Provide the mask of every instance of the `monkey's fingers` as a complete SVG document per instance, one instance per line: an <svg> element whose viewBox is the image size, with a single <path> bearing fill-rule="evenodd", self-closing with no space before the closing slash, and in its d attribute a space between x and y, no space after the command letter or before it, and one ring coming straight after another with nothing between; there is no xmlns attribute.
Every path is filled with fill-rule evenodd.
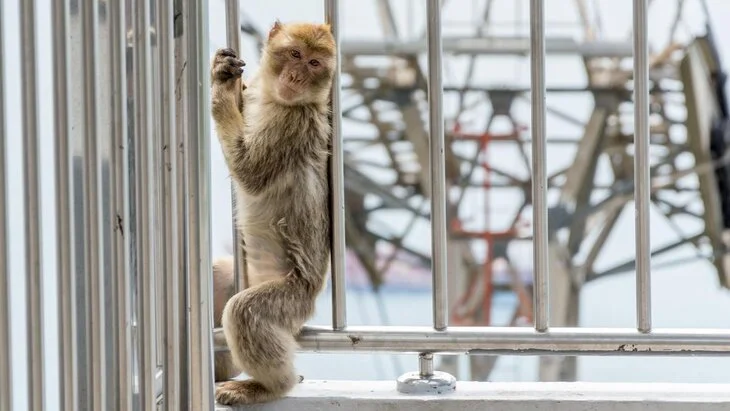
<svg viewBox="0 0 730 411"><path fill-rule="evenodd" d="M217 50L215 56L215 60L218 62L223 61L227 61L231 59L238 61L241 65L245 66L245 61L238 59L237 53L233 49L229 48L223 48Z"/></svg>
<svg viewBox="0 0 730 411"><path fill-rule="evenodd" d="M242 67L246 65L246 63L242 60L238 59L234 57L226 57L225 60L226 63L237 67Z"/></svg>
<svg viewBox="0 0 730 411"><path fill-rule="evenodd" d="M226 61L215 64L212 71L213 77L215 81L222 82L226 82L233 79L233 80L238 79L243 72L243 62L239 60L232 57L226 57Z"/></svg>
<svg viewBox="0 0 730 411"><path fill-rule="evenodd" d="M221 48L216 51L216 57L220 56L231 57L237 57L236 53L233 49L229 48Z"/></svg>

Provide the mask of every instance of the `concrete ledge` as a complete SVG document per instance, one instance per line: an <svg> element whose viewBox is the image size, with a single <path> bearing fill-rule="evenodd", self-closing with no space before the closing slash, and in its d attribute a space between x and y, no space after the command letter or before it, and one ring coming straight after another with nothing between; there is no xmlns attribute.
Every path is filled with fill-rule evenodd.
<svg viewBox="0 0 730 411"><path fill-rule="evenodd" d="M374 411L410 410L439 411L443 410L474 411L494 410L503 411L711 411L730 411L730 384L625 383L498 383L458 381L456 393L427 396L413 396L397 393L395 381L305 381L297 386L287 398L264 405L237 407L216 406L216 410L309 411L343 410Z"/></svg>

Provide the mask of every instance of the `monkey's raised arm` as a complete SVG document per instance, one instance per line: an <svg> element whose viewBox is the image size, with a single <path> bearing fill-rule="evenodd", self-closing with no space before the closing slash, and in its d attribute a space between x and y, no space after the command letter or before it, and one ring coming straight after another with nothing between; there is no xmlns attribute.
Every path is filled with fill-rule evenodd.
<svg viewBox="0 0 730 411"><path fill-rule="evenodd" d="M244 137L243 100L242 92L245 88L241 76L245 63L237 57L236 53L230 48L218 49L211 64L211 109L221 147L231 175L242 184L249 191L254 193L263 189L270 179L265 175L256 175L255 171L259 168L249 156Z"/></svg>

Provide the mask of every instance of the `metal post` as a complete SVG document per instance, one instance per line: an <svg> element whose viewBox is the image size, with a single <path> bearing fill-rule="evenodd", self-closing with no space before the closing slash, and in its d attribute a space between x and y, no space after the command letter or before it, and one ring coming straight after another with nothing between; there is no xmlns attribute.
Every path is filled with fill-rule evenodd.
<svg viewBox="0 0 730 411"><path fill-rule="evenodd" d="M336 57L337 61L331 94L332 129L330 171L331 219L331 262L333 322L332 327L336 330L344 329L347 325L346 314L345 260L346 256L344 210L345 206L344 191L344 157L342 141L342 135L340 95L340 75L341 71L340 50L340 25L339 0L325 0L325 21L329 24L337 46L336 51Z"/></svg>
<svg viewBox="0 0 730 411"><path fill-rule="evenodd" d="M160 78L162 100L161 107L161 129L163 161L159 166L162 172L164 208L163 217L164 233L163 237L164 247L164 284L163 288L164 314L164 402L167 410L181 410L180 339L180 314L179 277L184 268L179 262L177 242L181 233L177 217L180 210L178 202L178 165L176 160L179 140L175 122L174 47L174 7L173 0L161 0L157 14Z"/></svg>
<svg viewBox="0 0 730 411"><path fill-rule="evenodd" d="M174 52L175 74L180 77L176 87L177 98L175 102L175 123L178 145L173 152L177 171L175 175L176 195L175 201L178 207L176 222L178 229L178 237L176 238L177 262L180 271L177 290L179 317L178 330L180 337L179 343L181 355L179 374L180 380L180 409L190 409L191 394L190 392L192 376L190 372L190 336L188 302L188 291L190 284L188 261L189 255L188 244L187 163L187 149L189 129L188 93L188 39L189 35L187 17L190 7L190 2L174 1L174 11L175 15L184 17L175 19L173 30L176 35L174 43L175 48Z"/></svg>
<svg viewBox="0 0 730 411"><path fill-rule="evenodd" d="M99 101L96 81L97 77L97 41L98 37L97 2L82 2L84 56L83 67L87 80L83 87L85 106L83 149L84 177L83 200L86 244L84 248L85 263L89 297L87 308L89 323L88 327L90 350L90 361L91 405L93 409L106 409L106 382L105 339L106 329L104 325L103 272L100 268L102 237L100 231L100 193L98 140L99 140L97 112Z"/></svg>
<svg viewBox="0 0 730 411"><path fill-rule="evenodd" d="M246 256L243 240L239 234L236 222L236 198L234 186L235 182L231 182L231 189L232 219L232 241L234 253L234 289L238 291L248 288L248 282ZM226 0L226 14L227 36L227 42L229 46L240 55L241 51L240 46L240 31L239 4L239 0Z"/></svg>
<svg viewBox="0 0 730 411"><path fill-rule="evenodd" d="M648 54L648 0L634 0L633 4L634 84L634 137L635 153L634 157L635 201L635 208L636 218L635 222L637 319L637 329L642 332L649 332L652 326L651 322L650 233L650 187L649 148L649 94L648 85L649 81Z"/></svg>
<svg viewBox="0 0 730 411"><path fill-rule="evenodd" d="M441 394L454 392L456 388L456 379L448 373L438 371L434 371L433 360L433 353L421 353L419 356L419 371L405 374L398 378L397 383L397 389L400 393L409 394Z"/></svg>
<svg viewBox="0 0 730 411"><path fill-rule="evenodd" d="M114 331L116 356L114 363L117 368L117 404L113 404L119 411L131 411L133 400L132 396L133 388L132 346L131 331L132 327L131 306L131 257L130 226L129 169L127 93L127 68L126 51L127 47L125 21L125 0L109 0L110 24L112 90L112 149L110 157L110 170L113 187L111 191L115 229L112 236L114 281L114 306L116 327Z"/></svg>
<svg viewBox="0 0 730 411"><path fill-rule="evenodd" d="M428 78L428 93L429 115L431 187L431 222L433 297L433 328L437 331L446 331L448 324L447 261L446 196L445 152L443 106L442 53L441 22L441 0L428 0L427 7ZM409 394L438 394L452 392L456 389L456 379L451 374L433 370L433 353L421 353L419 357L419 371L406 373L397 379L397 388L399 392Z"/></svg>
<svg viewBox="0 0 730 411"><path fill-rule="evenodd" d="M532 163L533 219L534 301L534 326L537 331L546 331L549 326L549 301L548 286L549 282L547 193L546 148L546 104L545 67L545 31L544 0L530 0L531 75L532 141Z"/></svg>
<svg viewBox="0 0 730 411"><path fill-rule="evenodd" d="M431 230L432 252L433 300L433 325L436 330L444 330L448 324L447 266L447 242L445 168L445 154L443 108L442 53L441 22L440 0L429 0L427 4L428 56L428 93L429 115L430 150L431 190Z"/></svg>
<svg viewBox="0 0 730 411"><path fill-rule="evenodd" d="M0 410L12 410L12 381L10 331L10 314L8 277L9 268L7 250L8 252L7 235L7 203L6 180L7 172L5 162L5 150L7 134L5 127L4 107L5 103L4 78L4 60L0 60L0 274ZM0 56L4 56L4 30L3 26L4 14L4 3L0 3Z"/></svg>
<svg viewBox="0 0 730 411"><path fill-rule="evenodd" d="M76 326L74 304L76 291L73 271L74 243L71 229L73 220L72 204L70 195L72 191L70 154L69 99L69 83L68 11L67 0L53 2L53 31L54 89L55 164L57 236L58 293L59 333L60 338L59 351L59 385L60 401L63 409L78 409L78 401L76 397L78 381L77 364Z"/></svg>
<svg viewBox="0 0 730 411"><path fill-rule="evenodd" d="M43 375L44 366L43 359L43 304L41 258L41 244L42 234L40 208L40 181L38 169L39 163L39 130L37 80L38 67L37 62L35 0L20 1L20 12L21 42L24 48L20 82L24 85L22 93L24 171L25 235L26 283L27 324L28 348L27 352L28 386L33 388L28 391L28 410L43 410L45 390Z"/></svg>
<svg viewBox="0 0 730 411"><path fill-rule="evenodd" d="M151 239L152 222L151 215L152 205L150 201L151 193L151 183L149 179L152 174L151 163L151 141L153 137L152 121L153 119L151 95L151 69L150 8L147 0L138 0L136 4L134 27L135 101L135 133L136 213L137 236L136 240L137 258L137 318L140 364L138 375L141 404L143 409L155 409L155 377L156 363L155 359L154 320L155 305L153 300L154 280L154 270Z"/></svg>
<svg viewBox="0 0 730 411"><path fill-rule="evenodd" d="M209 103L206 97L209 89L208 6L207 0L187 1L188 8L184 14L186 26L188 64L187 69L187 107L188 123L187 138L185 142L187 194L188 263L189 283L189 330L190 386L185 388L189 390L191 401L190 408L196 410L212 410L214 405L214 397L212 323L212 301L213 297L210 234L210 144Z"/></svg>

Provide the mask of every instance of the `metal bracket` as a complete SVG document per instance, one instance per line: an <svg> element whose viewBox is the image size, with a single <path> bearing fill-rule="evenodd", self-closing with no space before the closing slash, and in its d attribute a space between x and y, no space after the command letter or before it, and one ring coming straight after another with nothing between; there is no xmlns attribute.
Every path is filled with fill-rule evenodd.
<svg viewBox="0 0 730 411"><path fill-rule="evenodd" d="M404 374L397 379L397 391L404 394L441 394L454 392L456 388L456 378L448 373L433 370L433 354L429 353L423 353L419 355L419 372L411 372Z"/></svg>

